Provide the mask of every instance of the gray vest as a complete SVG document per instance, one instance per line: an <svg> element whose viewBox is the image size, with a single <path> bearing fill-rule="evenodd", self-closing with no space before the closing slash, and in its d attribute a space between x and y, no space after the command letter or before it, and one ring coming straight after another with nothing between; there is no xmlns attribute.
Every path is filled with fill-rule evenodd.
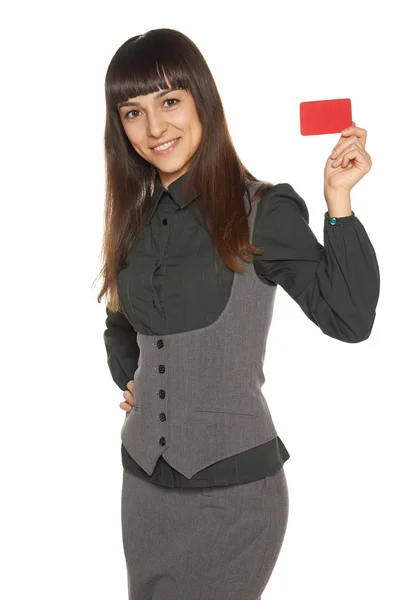
<svg viewBox="0 0 400 600"><path fill-rule="evenodd" d="M245 268L243 273L235 272L228 302L217 320L205 327L185 332L165 335L153 335L137 334L137 341L140 351L137 369L134 374L134 407L126 414L121 433L121 440L128 452L147 474L151 476L160 455L175 469L188 478L211 464L269 441L277 436L267 403L261 389L265 381L263 370L266 342L272 317L277 286L268 286L259 279L252 264L237 258ZM252 239L257 204L251 199L252 211L248 218L250 235ZM246 194L247 208L250 197Z"/></svg>

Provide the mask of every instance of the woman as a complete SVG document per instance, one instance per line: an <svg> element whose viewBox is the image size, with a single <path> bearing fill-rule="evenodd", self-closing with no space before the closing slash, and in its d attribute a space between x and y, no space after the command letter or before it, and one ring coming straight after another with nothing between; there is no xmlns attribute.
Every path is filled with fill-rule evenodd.
<svg viewBox="0 0 400 600"><path fill-rule="evenodd" d="M120 406L126 413L121 433L123 469L122 498L122 529L130 600L260 600L280 553L288 521L288 490L283 464L290 457L274 426L262 389L266 342L278 283L286 290L324 334L352 344L369 338L379 294L379 271L375 253L364 228L351 209L350 190L372 166L365 149L366 131L352 125L336 144L337 164L328 159L325 170L324 246L320 245L308 224L308 206L290 184L260 182L243 166L233 147L216 85L200 50L182 33L169 29L155 29L127 40L114 55L106 75L107 115L105 141L107 183L104 244L104 284L97 300L108 293L105 341L109 371L125 397Z"/></svg>

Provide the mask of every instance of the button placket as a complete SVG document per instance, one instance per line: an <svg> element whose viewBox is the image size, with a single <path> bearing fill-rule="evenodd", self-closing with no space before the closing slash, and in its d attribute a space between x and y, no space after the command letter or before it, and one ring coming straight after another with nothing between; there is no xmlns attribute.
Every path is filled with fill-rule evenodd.
<svg viewBox="0 0 400 600"><path fill-rule="evenodd" d="M155 342L153 342L153 345L157 345L158 349L162 349L164 347L164 343L162 339L159 339ZM156 370L160 373L165 373L165 365L161 364L156 367L153 368ZM159 414L159 418L162 422L166 421L166 415L163 411ZM164 436L163 436L159 438L159 443L162 447L163 446L167 443ZM158 394L159 398L165 398L165 390L159 389Z"/></svg>

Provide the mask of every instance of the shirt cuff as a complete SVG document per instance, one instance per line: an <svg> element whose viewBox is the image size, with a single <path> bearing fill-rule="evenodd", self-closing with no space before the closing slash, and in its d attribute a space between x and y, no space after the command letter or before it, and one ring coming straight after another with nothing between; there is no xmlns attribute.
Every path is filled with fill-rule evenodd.
<svg viewBox="0 0 400 600"><path fill-rule="evenodd" d="M329 226L332 226L345 225L348 223L352 223L354 220L355 214L352 210L352 214L347 216L341 217L329 217L329 213L327 210L324 214L324 223Z"/></svg>

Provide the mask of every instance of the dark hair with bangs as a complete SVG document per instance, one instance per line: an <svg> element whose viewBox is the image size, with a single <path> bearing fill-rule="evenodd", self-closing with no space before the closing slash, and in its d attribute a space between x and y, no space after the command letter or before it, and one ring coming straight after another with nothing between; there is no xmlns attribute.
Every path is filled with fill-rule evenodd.
<svg viewBox="0 0 400 600"><path fill-rule="evenodd" d="M102 247L103 265L100 273L105 281L97 298L99 303L106 292L109 298L107 305L113 312L121 310L118 295L118 272L122 267L130 247L137 237L150 209L157 169L134 150L124 130L118 110L120 103L134 97L169 89L165 75L173 89L184 89L192 94L202 128L200 145L191 160L183 181L183 194L193 187L199 196L196 201L214 245L226 265L240 273L243 269L234 257L252 262L252 256L263 251L250 243L246 209L244 202L245 186L252 182L253 194L257 202L273 184L257 180L244 166L236 153L228 128L221 99L211 72L201 52L187 36L177 30L162 28L129 38L117 51L110 62L105 79L106 120L104 139L106 182L103 243Z"/></svg>

